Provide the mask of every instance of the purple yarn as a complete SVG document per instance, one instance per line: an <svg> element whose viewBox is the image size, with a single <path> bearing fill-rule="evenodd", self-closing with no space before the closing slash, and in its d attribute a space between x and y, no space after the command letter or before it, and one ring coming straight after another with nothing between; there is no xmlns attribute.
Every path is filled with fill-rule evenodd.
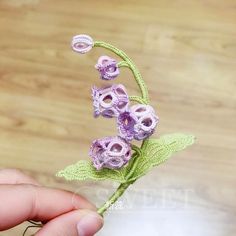
<svg viewBox="0 0 236 236"><path fill-rule="evenodd" d="M106 80L112 80L116 78L119 74L119 68L118 68L116 60L107 56L103 56L99 57L97 64L96 63L95 68L100 72L101 78L101 79Z"/></svg>
<svg viewBox="0 0 236 236"><path fill-rule="evenodd" d="M156 115L154 109L149 105L145 105L139 104L131 107L127 112L123 113L118 116L117 120L119 135L123 138L128 141L131 141L132 139L141 140L145 139L152 135L159 120L158 116Z"/></svg>
<svg viewBox="0 0 236 236"><path fill-rule="evenodd" d="M134 138L134 126L137 122L137 121L136 117L132 115L129 111L122 113L118 116L117 121L118 128L120 136L125 139L125 140L130 141Z"/></svg>
<svg viewBox="0 0 236 236"><path fill-rule="evenodd" d="M113 137L107 137L93 141L89 154L92 159L93 164L96 169L99 170L103 168L116 169L118 169L122 167L126 164L127 164L131 157L131 145L123 139L117 136Z"/></svg>
<svg viewBox="0 0 236 236"><path fill-rule="evenodd" d="M126 90L124 86L120 84L110 86L105 88L98 89L100 88L94 87L92 89L92 95L94 110L94 117L98 117L100 115L107 118L117 117L119 114L125 112L128 108L129 103L129 99Z"/></svg>
<svg viewBox="0 0 236 236"><path fill-rule="evenodd" d="M116 84L102 88L98 88L94 86L92 89L92 95L94 111L94 117L102 116L108 118L117 117L118 136L112 137L107 137L95 140L92 144L89 153L95 168L99 170L103 168L114 169L119 169L128 163L132 156L132 150L130 142L134 139L138 140L142 140L147 138L154 133L154 131L159 121L159 119L154 110L151 106L140 104L129 107L130 100L125 87L121 84ZM95 67L99 71L101 79L109 81L115 79L120 73L117 61L109 56L100 56ZM92 38L87 35L81 34L73 37L71 45L74 51L83 54L91 50L95 44Z"/></svg>
<svg viewBox="0 0 236 236"><path fill-rule="evenodd" d="M80 34L82 35L77 35L73 37L71 46L74 51L82 54L86 53L91 50L94 45L93 39L89 36L88 35L84 35Z"/></svg>

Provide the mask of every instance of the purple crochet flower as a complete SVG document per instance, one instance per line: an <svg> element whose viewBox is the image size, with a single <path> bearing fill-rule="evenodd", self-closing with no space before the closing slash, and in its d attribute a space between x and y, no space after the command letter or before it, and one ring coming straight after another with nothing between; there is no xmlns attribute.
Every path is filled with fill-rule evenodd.
<svg viewBox="0 0 236 236"><path fill-rule="evenodd" d="M79 53L83 53L82 54L86 53L91 50L94 45L93 39L90 36L81 34L82 35L77 35L73 37L71 47L72 45L73 50Z"/></svg>
<svg viewBox="0 0 236 236"><path fill-rule="evenodd" d="M159 120L158 116L155 113L154 109L149 105L146 105L138 104L131 107L130 110L119 115L117 119L119 133L121 137L129 141L133 140L131 139L141 140L145 139L152 135Z"/></svg>
<svg viewBox="0 0 236 236"><path fill-rule="evenodd" d="M114 169L118 169L122 167L126 164L127 164L131 157L131 145L123 139L117 136L113 137L107 137L93 141L89 154L92 159L94 167L98 170L105 168Z"/></svg>
<svg viewBox="0 0 236 236"><path fill-rule="evenodd" d="M94 110L94 116L97 117L101 115L107 118L117 117L119 114L125 112L128 108L129 103L129 99L126 90L124 86L120 84L116 85L117 84L104 88L98 89L100 88L94 87L92 89L92 94Z"/></svg>
<svg viewBox="0 0 236 236"><path fill-rule="evenodd" d="M119 74L119 68L118 68L116 60L107 56L103 56L99 57L97 64L96 63L95 68L100 72L101 78L101 79L108 80L112 80L116 78Z"/></svg>

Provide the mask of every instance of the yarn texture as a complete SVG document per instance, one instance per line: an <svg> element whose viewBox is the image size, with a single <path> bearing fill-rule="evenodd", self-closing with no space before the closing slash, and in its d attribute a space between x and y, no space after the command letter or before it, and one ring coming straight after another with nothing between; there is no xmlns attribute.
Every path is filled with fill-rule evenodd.
<svg viewBox="0 0 236 236"><path fill-rule="evenodd" d="M117 136L100 138L92 142L89 153L91 161L82 160L65 168L57 173L57 177L62 177L69 181L74 180L82 181L88 179L96 181L105 180L110 180L120 183L119 187L109 199L97 210L102 217L112 204L113 204L121 197L128 187L141 177L145 175L154 167L159 165L169 159L173 154L186 148L194 143L195 139L193 135L178 133L164 135L157 139L152 137L157 127L159 120L155 110L150 104L149 96L147 87L138 69L134 63L126 53L110 44L102 41L94 41L90 36L84 35L76 35L72 40L72 47L75 52L83 54L89 52L92 48L101 47L110 51L117 55L121 60L119 61L107 56L101 56L94 67L100 72L100 79L105 80L115 80L121 72L121 68L129 68L132 72L134 78L140 89L140 95L128 95L125 86L121 84L116 84L102 88L92 87L92 97L94 109L94 117L102 116L104 118L112 118L116 119L117 127ZM136 145L132 144L133 139L140 141L140 145ZM131 102L137 103L131 106Z"/></svg>

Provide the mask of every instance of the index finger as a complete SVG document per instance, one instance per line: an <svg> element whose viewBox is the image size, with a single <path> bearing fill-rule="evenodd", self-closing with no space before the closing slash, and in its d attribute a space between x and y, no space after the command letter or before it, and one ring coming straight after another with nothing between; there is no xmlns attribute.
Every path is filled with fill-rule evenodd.
<svg viewBox="0 0 236 236"><path fill-rule="evenodd" d="M26 184L19 184L17 185L0 185L0 231L8 229L21 223L27 220L47 221L65 213L69 212L73 210L85 208L87 209L96 210L95 206L84 198L80 196L67 191L55 189Z"/></svg>

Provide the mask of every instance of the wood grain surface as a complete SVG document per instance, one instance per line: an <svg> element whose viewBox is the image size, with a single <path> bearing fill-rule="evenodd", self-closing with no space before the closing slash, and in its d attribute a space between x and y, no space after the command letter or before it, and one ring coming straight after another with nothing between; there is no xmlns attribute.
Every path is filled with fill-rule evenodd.
<svg viewBox="0 0 236 236"><path fill-rule="evenodd" d="M0 0L0 168L18 168L47 186L63 188L81 193L99 205L116 185L110 182L66 182L53 176L57 171L81 159L88 159L88 149L93 139L114 134L115 130L114 120L94 119L92 115L92 106L90 96L90 87L94 84L100 86L105 83L98 79L98 74L93 67L99 55L107 53L98 48L83 57L71 51L70 42L73 35L83 33L91 35L94 39L107 41L126 51L134 60L140 69L149 88L152 104L157 110L161 120L156 137L162 134L177 132L195 133L197 140L196 145L177 155L165 164L157 168L130 188L125 196L106 218L105 227L98 235L103 236L133 235L174 236L235 236L236 232L236 40L236 0L146 0L115 1L101 0L97 1L87 0ZM139 92L130 73L123 68L118 81L127 85L129 94ZM13 229L0 233L1 236L21 235L27 224L23 224Z"/></svg>

